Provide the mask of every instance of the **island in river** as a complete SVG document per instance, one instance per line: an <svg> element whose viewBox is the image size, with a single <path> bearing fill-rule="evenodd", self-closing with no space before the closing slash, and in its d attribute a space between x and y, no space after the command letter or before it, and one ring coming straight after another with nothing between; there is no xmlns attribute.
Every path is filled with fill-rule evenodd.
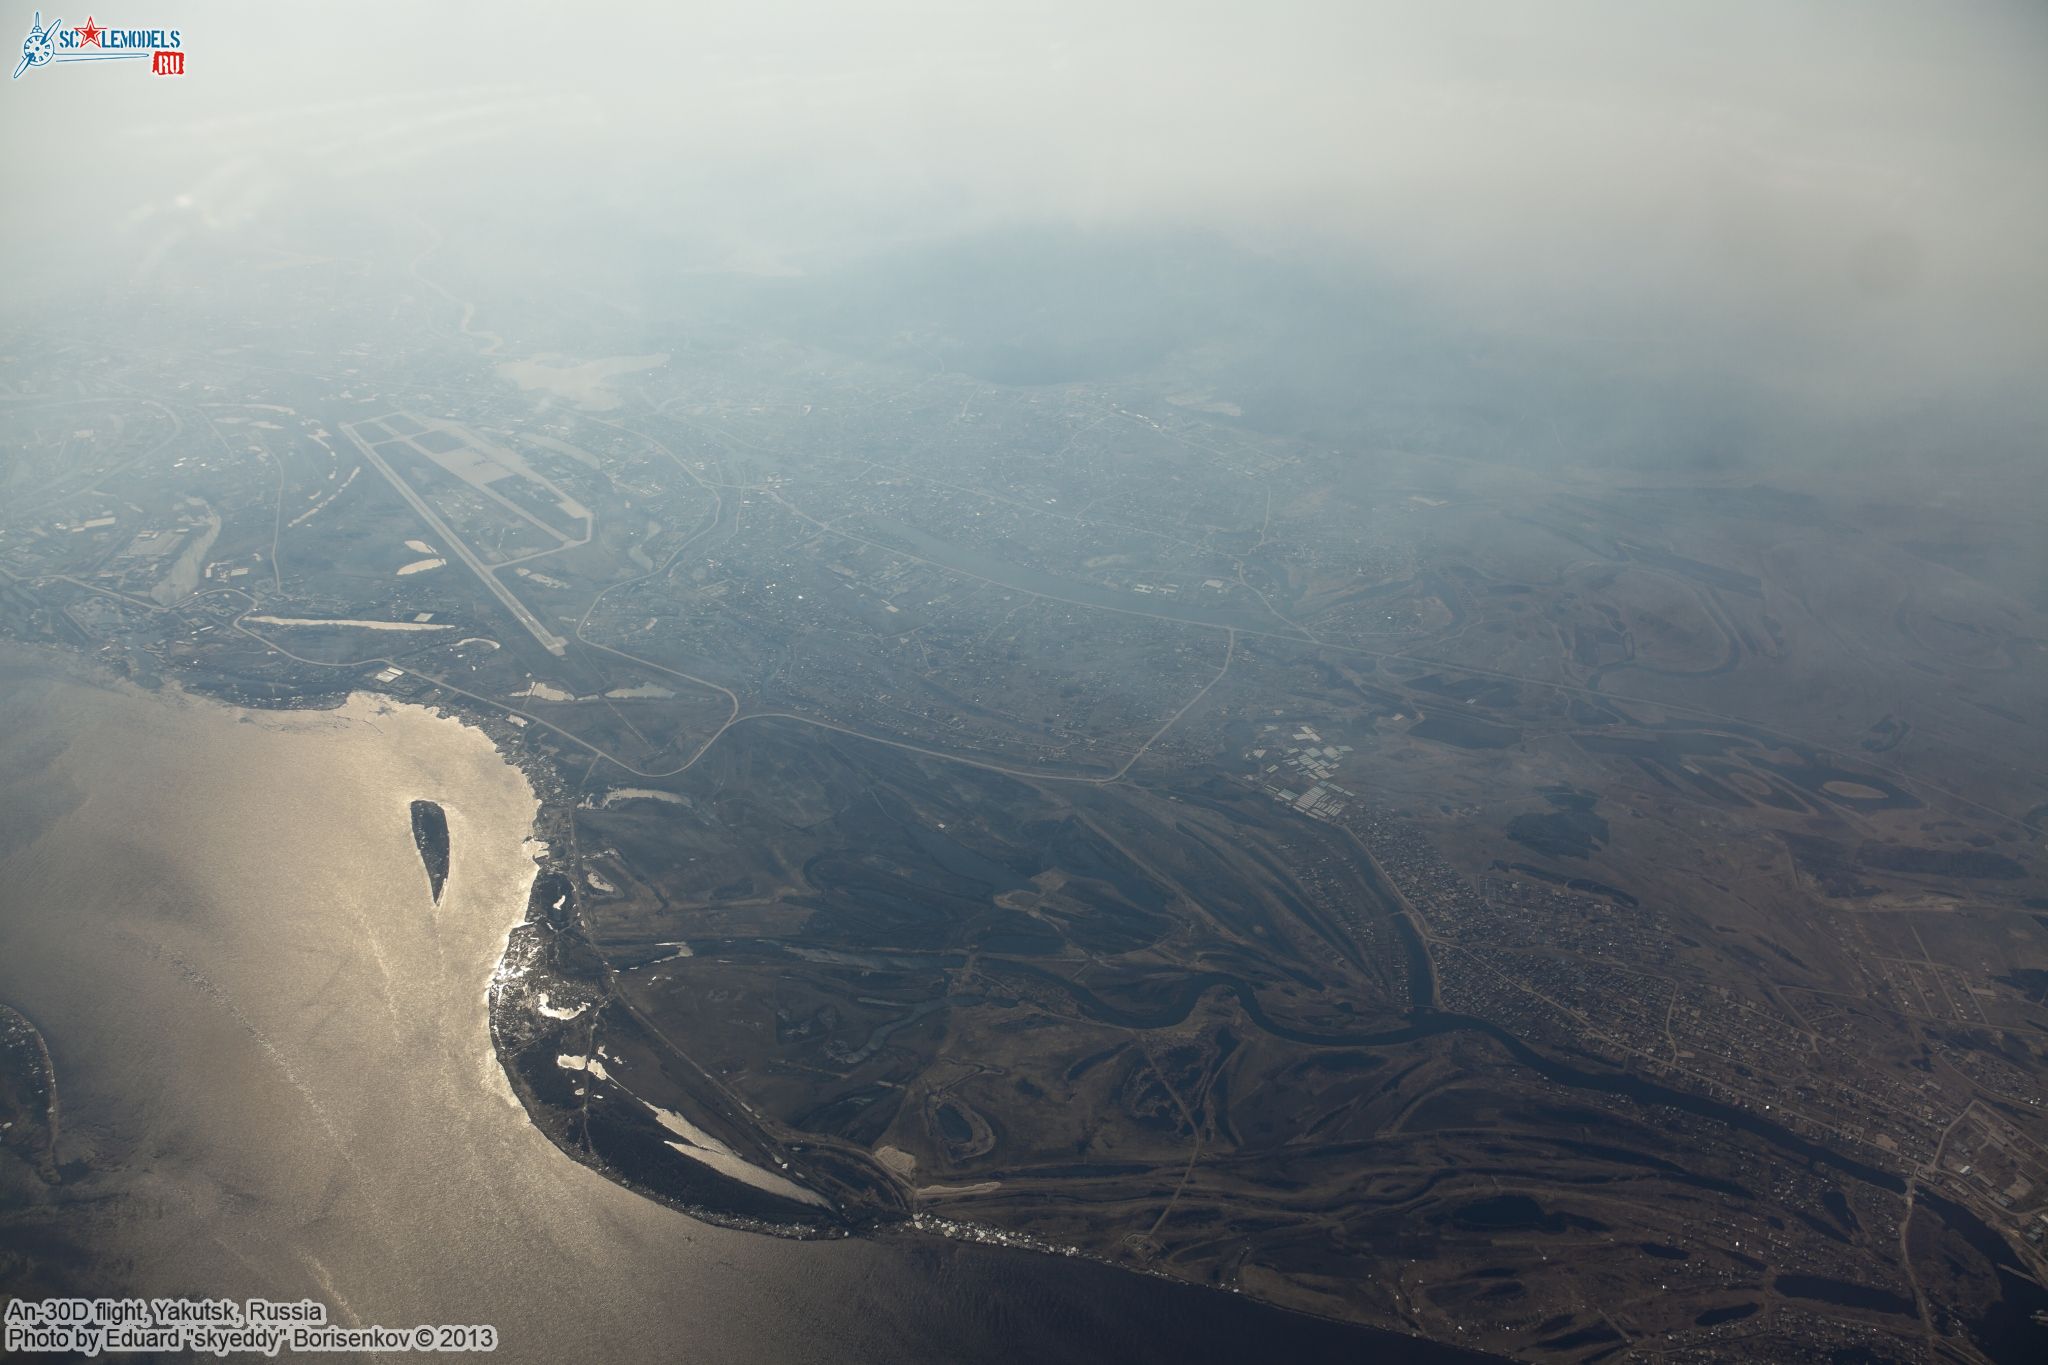
<svg viewBox="0 0 2048 1365"><path fill-rule="evenodd" d="M413 835L428 876L434 901L439 904L450 864L449 831L445 812L436 802L422 799L411 801L410 811Z"/></svg>

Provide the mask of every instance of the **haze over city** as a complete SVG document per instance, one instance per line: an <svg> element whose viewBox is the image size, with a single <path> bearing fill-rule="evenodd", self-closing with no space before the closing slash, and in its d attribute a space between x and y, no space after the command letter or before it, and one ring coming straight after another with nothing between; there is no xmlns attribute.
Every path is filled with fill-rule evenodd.
<svg viewBox="0 0 2048 1365"><path fill-rule="evenodd" d="M2044 431L2048 431L2048 14L2036 4L1736 3L555 6L374 4L19 12L0 237L0 1284L13 1303L160 1295L315 1305L301 1348L390 1353L406 1329L515 1360L738 1359L2040 1360L2048 1334L2048 774ZM132 1350L216 1350L159 1320ZM85 1349L52 1317L9 1350Z"/></svg>

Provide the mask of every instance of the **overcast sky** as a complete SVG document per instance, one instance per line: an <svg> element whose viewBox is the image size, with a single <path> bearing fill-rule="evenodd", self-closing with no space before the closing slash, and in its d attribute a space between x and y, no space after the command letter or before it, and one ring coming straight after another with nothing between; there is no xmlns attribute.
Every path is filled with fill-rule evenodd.
<svg viewBox="0 0 2048 1365"><path fill-rule="evenodd" d="M1900 384L1938 394L2026 382L2048 364L2048 7L2037 3L1601 2L917 4L204 4L164 0L114 17L184 30L189 75L155 79L127 64L31 70L4 92L7 181L0 222L14 297L133 281L131 268L197 234L260 234L282 206L333 201L433 207L458 193L511 213L593 191L586 250L624 219L688 206L693 249L738 266L1015 221L1220 229L1256 248L1350 257L1429 292L1482 329L1665 340L1674 356L1748 353L1834 399ZM9 22L25 33L34 5L14 4ZM84 17L46 4L45 19Z"/></svg>

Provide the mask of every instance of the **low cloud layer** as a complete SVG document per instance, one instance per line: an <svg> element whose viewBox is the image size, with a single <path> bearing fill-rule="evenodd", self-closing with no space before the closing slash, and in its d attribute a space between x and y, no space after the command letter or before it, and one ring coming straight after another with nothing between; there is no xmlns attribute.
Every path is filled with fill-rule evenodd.
<svg viewBox="0 0 2048 1365"><path fill-rule="evenodd" d="M317 203L444 218L450 206L545 223L549 242L591 256L664 220L705 268L795 267L881 243L1019 223L1216 230L1256 249L1340 259L1433 296L1477 330L1610 348L1633 364L1734 367L1847 409L1874 393L1958 399L2024 393L2048 361L2048 12L2033 4L1716 3L858 6L819 4L583 10L525 4L178 7L191 74L161 81L131 70L39 69L13 84L5 135L11 185L0 227L27 296L78 287L61 269L82 250L106 252L123 280L207 234L261 234L267 219Z"/></svg>

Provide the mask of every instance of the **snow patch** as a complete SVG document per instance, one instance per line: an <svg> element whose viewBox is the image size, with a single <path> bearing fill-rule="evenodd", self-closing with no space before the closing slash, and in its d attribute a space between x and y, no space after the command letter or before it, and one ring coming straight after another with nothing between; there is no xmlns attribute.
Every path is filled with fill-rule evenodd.
<svg viewBox="0 0 2048 1365"><path fill-rule="evenodd" d="M712 1137L681 1116L641 1100L664 1128L678 1136L682 1141L669 1141L665 1144L684 1156L707 1166L721 1174L757 1189L788 1199L821 1207L831 1207L823 1197L783 1177L746 1161L725 1144Z"/></svg>

